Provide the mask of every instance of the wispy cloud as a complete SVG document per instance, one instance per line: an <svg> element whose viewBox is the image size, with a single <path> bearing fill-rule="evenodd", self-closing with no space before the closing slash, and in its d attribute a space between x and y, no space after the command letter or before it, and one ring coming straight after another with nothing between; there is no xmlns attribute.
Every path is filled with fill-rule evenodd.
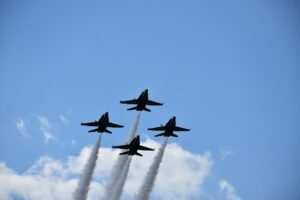
<svg viewBox="0 0 300 200"><path fill-rule="evenodd" d="M4 163L0 163L0 180L7 183L0 187L0 199L9 199L15 195L21 198L35 200L41 199L50 200L71 199L71 195L75 188L80 174L91 152L92 147L84 147L77 156L71 156L61 161L45 156L36 161L25 173L18 173L11 169ZM153 199L170 199L187 200L198 195L198 192L209 173L213 163L210 153L198 154L194 154L184 149L177 144L171 143L167 147L154 190L152 194ZM90 200L100 199L104 192L104 187L110 171L117 158L119 151L108 148L101 148L99 152L100 156L95 171L88 196ZM143 152L143 159L133 159L129 175L125 185L124 194L124 199L132 199L137 192L139 186L142 182L149 166L155 155L151 152ZM149 139L143 144L158 149L160 145L159 143Z"/></svg>
<svg viewBox="0 0 300 200"><path fill-rule="evenodd" d="M224 160L228 157L235 154L237 151L234 149L230 147L226 146L227 147L221 147L219 151L220 155L222 160Z"/></svg>
<svg viewBox="0 0 300 200"><path fill-rule="evenodd" d="M42 116L38 116L38 118L40 125L40 129L42 132L44 137L44 141L47 145L48 143L48 142L52 140L53 141L57 140L56 139L53 133L53 129L52 126L47 118L47 117Z"/></svg>
<svg viewBox="0 0 300 200"><path fill-rule="evenodd" d="M229 182L224 179L220 180L219 184L219 188L221 192L225 195L225 199L228 200L242 200L238 195L235 190L235 189Z"/></svg>
<svg viewBox="0 0 300 200"><path fill-rule="evenodd" d="M19 131L20 132L22 136L26 137L30 137L31 136L27 133L27 129L25 121L21 118L19 118L16 123L16 126Z"/></svg>
<svg viewBox="0 0 300 200"><path fill-rule="evenodd" d="M70 108L68 108L66 112L60 113L58 117L59 117L60 121L64 124L62 125L69 126L70 122L68 118L69 118L72 113L72 109Z"/></svg>
<svg viewBox="0 0 300 200"><path fill-rule="evenodd" d="M59 118L64 125L67 126L69 125L69 121L63 114L59 114Z"/></svg>

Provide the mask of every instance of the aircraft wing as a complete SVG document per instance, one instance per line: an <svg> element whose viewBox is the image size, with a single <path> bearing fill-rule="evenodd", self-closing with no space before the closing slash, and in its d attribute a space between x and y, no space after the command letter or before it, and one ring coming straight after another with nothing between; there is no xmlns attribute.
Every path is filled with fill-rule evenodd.
<svg viewBox="0 0 300 200"><path fill-rule="evenodd" d="M152 106L159 105L163 105L163 103L159 103L154 101L149 100L148 99L146 104L149 105L154 105Z"/></svg>
<svg viewBox="0 0 300 200"><path fill-rule="evenodd" d="M129 149L130 147L130 145L121 145L119 146L112 146L112 148L126 149Z"/></svg>
<svg viewBox="0 0 300 200"><path fill-rule="evenodd" d="M190 131L190 129L183 128L181 127L177 127L177 125L174 129L174 131Z"/></svg>
<svg viewBox="0 0 300 200"><path fill-rule="evenodd" d="M138 104L138 100L134 99L133 100L121 101L120 102L120 103L125 104Z"/></svg>
<svg viewBox="0 0 300 200"><path fill-rule="evenodd" d="M109 122L108 125L108 127L120 128L124 127L124 126L116 124Z"/></svg>
<svg viewBox="0 0 300 200"><path fill-rule="evenodd" d="M81 123L81 125L88 126L99 126L99 122L90 122L86 123Z"/></svg>
<svg viewBox="0 0 300 200"><path fill-rule="evenodd" d="M149 130L158 131L162 131L166 130L166 127L164 126L159 126L161 127L149 128L147 129Z"/></svg>
<svg viewBox="0 0 300 200"><path fill-rule="evenodd" d="M155 150L141 145L138 147L138 150L144 150L149 151L153 151Z"/></svg>

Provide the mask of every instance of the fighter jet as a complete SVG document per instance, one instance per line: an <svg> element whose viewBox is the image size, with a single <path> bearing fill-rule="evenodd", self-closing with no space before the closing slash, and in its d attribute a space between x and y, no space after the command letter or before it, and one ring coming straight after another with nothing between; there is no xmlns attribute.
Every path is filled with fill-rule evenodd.
<svg viewBox="0 0 300 200"><path fill-rule="evenodd" d="M172 117L166 124L165 126L161 125L160 127L150 128L148 128L148 130L157 131L163 131L165 132L155 135L155 137L161 136L168 137L170 136L177 137L178 137L177 135L172 132L177 131L190 131L190 129L188 129L176 126L176 117Z"/></svg>
<svg viewBox="0 0 300 200"><path fill-rule="evenodd" d="M128 149L128 151L120 153L120 155L128 154L129 155L136 155L141 156L143 155L137 152L138 150L153 151L155 150L141 145L140 144L140 140L139 136L136 136L130 143L130 144L123 145L119 146L112 146L112 148L127 149Z"/></svg>
<svg viewBox="0 0 300 200"><path fill-rule="evenodd" d="M129 100L125 101L120 101L121 104L136 104L136 106L128 109L126 110L135 110L140 111L144 110L150 112L151 112L151 110L145 107L148 105L156 106L160 106L164 104L163 103L159 103L154 101L149 100L148 97L148 89L147 89L143 91L138 98L138 99Z"/></svg>
<svg viewBox="0 0 300 200"><path fill-rule="evenodd" d="M109 127L116 128L120 128L124 127L124 126L116 124L109 122L109 117L108 112L107 112L103 114L99 120L99 121L90 122L86 123L81 123L81 125L86 126L95 126L98 128L87 131L89 132L99 132L103 133L104 132L109 133L111 134L112 132L106 129Z"/></svg>

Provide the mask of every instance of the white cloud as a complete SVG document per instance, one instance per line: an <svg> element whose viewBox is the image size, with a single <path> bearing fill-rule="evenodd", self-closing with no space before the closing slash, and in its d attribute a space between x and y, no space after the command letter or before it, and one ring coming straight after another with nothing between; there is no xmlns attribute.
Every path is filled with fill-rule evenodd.
<svg viewBox="0 0 300 200"><path fill-rule="evenodd" d="M0 163L0 182L6 182L0 188L0 199L9 199L14 196L32 200L43 199L52 199L56 200L63 199L70 199L75 188L82 169L91 151L91 147L84 147L78 156L70 156L64 161L59 161L46 156L42 157L24 173L20 174L7 167L4 163ZM210 172L213 162L210 153L198 154L193 154L183 149L178 144L170 144L167 147L153 193L153 197L163 199L188 199L197 195L205 179ZM107 179L119 152L110 148L101 148L89 194L89 200L101 199L105 185ZM142 152L144 156L140 157L134 156L132 162L128 179L126 183L124 192L127 199L132 199L140 186L156 152ZM146 146L158 148L160 144L149 139L145 143Z"/></svg>
<svg viewBox="0 0 300 200"><path fill-rule="evenodd" d="M219 188L221 192L225 195L225 199L228 200L242 200L238 195L235 190L233 186L227 181L223 179L221 180L220 180L219 184Z"/></svg>
<svg viewBox="0 0 300 200"><path fill-rule="evenodd" d="M17 122L16 121L16 126L17 128L20 132L22 136L26 137L30 137L30 136L27 132L27 130L25 122L22 118L19 118Z"/></svg>
<svg viewBox="0 0 300 200"><path fill-rule="evenodd" d="M193 196L198 195L199 190L203 183L207 175L208 175L213 164L213 161L209 152L202 154L204 155L194 154L185 150L177 144L173 143L167 145L158 176L155 185L154 191L152 192L155 197L154 199L189 199ZM136 193L138 188L141 184L147 172L148 168L151 164L156 153L159 148L160 144L152 140L148 139L145 146L153 147L156 149L155 153L151 152L142 152L145 158L146 159L133 158L127 182L125 186L125 190L132 195Z"/></svg>
<svg viewBox="0 0 300 200"><path fill-rule="evenodd" d="M42 116L38 116L38 118L40 125L40 129L42 132L44 137L44 141L47 145L48 142L52 140L55 141L56 139L53 133L53 129L52 126L47 118L47 117Z"/></svg>
<svg viewBox="0 0 300 200"><path fill-rule="evenodd" d="M69 125L69 121L62 113L61 115L60 113L59 118L64 125L67 126Z"/></svg>

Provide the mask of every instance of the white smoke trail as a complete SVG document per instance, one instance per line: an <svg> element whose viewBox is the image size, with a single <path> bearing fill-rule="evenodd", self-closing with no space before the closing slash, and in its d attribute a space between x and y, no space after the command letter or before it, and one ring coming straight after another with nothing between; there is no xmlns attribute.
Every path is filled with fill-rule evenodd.
<svg viewBox="0 0 300 200"><path fill-rule="evenodd" d="M126 162L128 159L128 155L121 155L123 156L119 156L111 172L109 180L107 185L106 186L104 197L103 199L106 200L110 200L115 192L116 187L119 179L120 178L123 171L123 167L124 167ZM127 144L129 144L136 134L138 125L139 125L140 115L142 113L138 112L134 123L130 133L129 134L127 140Z"/></svg>
<svg viewBox="0 0 300 200"><path fill-rule="evenodd" d="M115 191L112 195L111 199L114 200L119 200L123 191L123 190L125 183L129 170L129 168L131 161L132 156L128 156L128 158L125 164L125 165L122 170L121 176L120 176L118 181L116 185L116 187L114 191Z"/></svg>
<svg viewBox="0 0 300 200"><path fill-rule="evenodd" d="M156 177L158 173L160 164L162 160L163 155L167 144L168 138L167 136L165 139L165 140L160 148L153 161L150 167L142 184L136 197L136 200L148 200L150 196L150 194L153 188Z"/></svg>
<svg viewBox="0 0 300 200"><path fill-rule="evenodd" d="M97 159L98 157L98 153L101 141L101 138L102 134L100 134L92 150L89 158L85 166L84 167L83 172L79 180L77 187L74 192L73 195L73 200L86 200L88 195L89 187L92 177L96 164Z"/></svg>
<svg viewBox="0 0 300 200"><path fill-rule="evenodd" d="M127 139L127 143L130 143L132 140L136 135L137 129L139 124L141 112L139 110L137 113L136 119L131 130L130 134L129 134Z"/></svg>

